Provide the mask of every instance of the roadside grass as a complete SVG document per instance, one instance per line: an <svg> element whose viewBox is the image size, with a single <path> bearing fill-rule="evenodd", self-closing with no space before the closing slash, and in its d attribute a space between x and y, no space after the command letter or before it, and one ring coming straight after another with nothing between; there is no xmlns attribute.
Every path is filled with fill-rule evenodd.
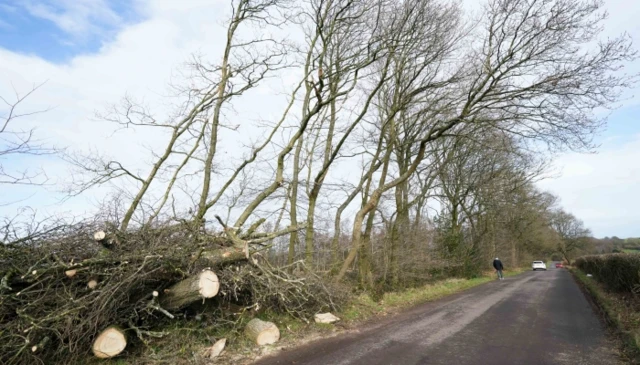
<svg viewBox="0 0 640 365"><path fill-rule="evenodd" d="M356 322L365 321L373 317L380 315L386 315L393 312L420 304L436 300L443 297L454 294L497 279L494 271L490 272L485 272L482 276L471 279L452 278L425 285L420 287L394 292L386 292L379 302L373 301L369 295L361 294L353 299L338 316L344 320L349 324ZM504 276L508 277L517 275L528 270L525 268L518 268L503 272Z"/></svg>
<svg viewBox="0 0 640 365"><path fill-rule="evenodd" d="M237 318L238 322L235 326L228 324L214 324L194 321L184 322L179 326L170 326L162 330L168 334L143 346L138 346L134 353L129 353L126 358L118 358L107 360L89 359L85 364L93 365L104 364L112 365L169 363L174 364L210 364L210 360L203 356L204 349L220 338L227 338L227 347L216 363L241 365L250 363L259 357L286 348L297 346L311 341L336 335L357 325L381 316L386 316L417 305L439 299L491 281L496 280L496 273L487 271L481 276L471 279L452 278L405 290L385 293L381 300L375 302L369 295L363 294L354 297L336 314L342 320L335 324L318 324L312 321L306 322L282 313L264 312L253 314L262 319L273 322L278 326L281 334L281 340L273 346L257 347L243 335L241 329L251 316L246 314ZM529 270L525 268L519 268L503 272L505 277L511 277Z"/></svg>
<svg viewBox="0 0 640 365"><path fill-rule="evenodd" d="M615 330L620 336L624 345L622 350L629 363L636 364L640 364L640 298L631 294L620 294L609 292L599 283L592 277L588 277L585 273L574 267L569 270L590 295L602 313L609 326Z"/></svg>
<svg viewBox="0 0 640 365"><path fill-rule="evenodd" d="M439 299L497 279L494 271L488 271L479 277L471 279L450 278L414 288L393 292L386 292L379 301L375 301L368 294L361 294L354 297L338 312L334 314L342 320L335 324L318 324L312 321L308 323L283 314L266 313L259 318L271 321L278 325L281 335L281 339L276 345L259 348L245 341L237 342L230 351L247 355L259 356L284 348L294 347L311 341L336 335L355 327L360 324L384 316L390 315L417 305ZM510 277L526 272L529 268L518 268L503 272L505 277ZM235 364L245 363L246 358L235 357Z"/></svg>
<svg viewBox="0 0 640 365"><path fill-rule="evenodd" d="M342 313L342 318L349 323L363 321L378 315L386 315L394 311L431 301L456 293L493 280L493 279L487 276L471 279L458 279L456 278L448 279L416 288L412 288L402 291L385 293L382 299L378 302L374 301L366 294L362 294L354 298Z"/></svg>

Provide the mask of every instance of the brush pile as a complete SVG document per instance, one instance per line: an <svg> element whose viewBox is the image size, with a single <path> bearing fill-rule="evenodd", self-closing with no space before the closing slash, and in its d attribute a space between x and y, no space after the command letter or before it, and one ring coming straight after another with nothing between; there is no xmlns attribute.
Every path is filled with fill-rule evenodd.
<svg viewBox="0 0 640 365"><path fill-rule="evenodd" d="M211 234L184 224L124 233L102 231L93 224L77 224L48 234L0 245L0 364L72 363L92 354L99 357L112 357L122 352L128 341L145 341L168 334L156 330L169 321L180 321L184 312L190 305L207 301L221 308L231 303L247 308L261 308L287 313L306 320L319 311L335 309L334 299L321 278L310 273L301 262L296 263L297 268L274 268L253 248L252 243L266 241L261 238L237 235L227 230L221 233Z"/></svg>

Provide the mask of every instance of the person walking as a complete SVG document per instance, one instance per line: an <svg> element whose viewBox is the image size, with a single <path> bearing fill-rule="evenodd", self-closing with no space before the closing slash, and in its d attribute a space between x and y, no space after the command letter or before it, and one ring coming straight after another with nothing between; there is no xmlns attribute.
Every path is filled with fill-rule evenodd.
<svg viewBox="0 0 640 365"><path fill-rule="evenodd" d="M504 280L503 274L502 272L504 268L503 264L502 263L498 257L496 257L493 262L493 267L495 268L499 280Z"/></svg>

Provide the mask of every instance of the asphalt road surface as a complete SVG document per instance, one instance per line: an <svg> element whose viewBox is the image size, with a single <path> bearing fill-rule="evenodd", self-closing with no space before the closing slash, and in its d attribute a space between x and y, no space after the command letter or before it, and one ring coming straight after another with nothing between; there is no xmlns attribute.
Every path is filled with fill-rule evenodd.
<svg viewBox="0 0 640 365"><path fill-rule="evenodd" d="M376 365L448 364L473 365L524 364L528 365L547 364L573 364L586 365L622 364L616 354L615 345L607 339L606 329L590 304L569 273L563 269L549 268L548 271L529 272L501 281L492 282L453 296L417 307L409 311L366 326L358 331L314 342L258 361L256 365L295 364L326 365Z"/></svg>

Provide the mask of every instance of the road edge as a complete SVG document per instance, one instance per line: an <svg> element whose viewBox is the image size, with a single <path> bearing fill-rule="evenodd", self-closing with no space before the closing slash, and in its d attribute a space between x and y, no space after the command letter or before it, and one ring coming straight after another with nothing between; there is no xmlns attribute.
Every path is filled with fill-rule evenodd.
<svg viewBox="0 0 640 365"><path fill-rule="evenodd" d="M624 357L624 360L631 364L640 364L640 349L632 333L626 330L618 320L620 313L616 310L615 306L611 305L604 292L600 286L595 282L591 280L587 280L587 276L576 268L568 268L571 275L589 302L615 339L621 351L620 355Z"/></svg>
<svg viewBox="0 0 640 365"><path fill-rule="evenodd" d="M352 320L343 320L333 325L319 325L311 322L303 333L297 333L294 340L290 336L276 345L263 347L259 354L245 352L248 356L234 359L238 365L252 364L269 357L276 356L280 353L297 349L308 345L314 342L323 340L338 336L355 334L379 328L391 323L400 316L409 315L415 311L423 311L425 306L437 305L439 302L463 296L470 291L475 290L496 281L495 272L487 272L474 280L483 279L473 284L474 279L451 278L424 285L422 288L434 285L438 285L453 280L463 280L470 284L447 293L441 293L426 299L412 302L408 301L400 305L389 306L383 309L367 313L362 317ZM530 268L516 268L504 272L505 278L514 278L530 271ZM345 313L337 312L339 317ZM407 292L412 289L407 289L400 292Z"/></svg>

